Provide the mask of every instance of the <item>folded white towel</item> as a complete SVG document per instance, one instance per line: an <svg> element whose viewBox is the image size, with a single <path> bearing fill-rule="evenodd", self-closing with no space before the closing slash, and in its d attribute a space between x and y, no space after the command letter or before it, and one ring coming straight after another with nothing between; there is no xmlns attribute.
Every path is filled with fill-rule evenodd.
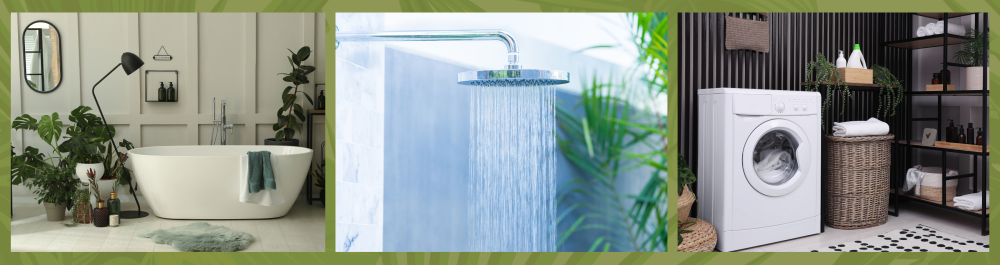
<svg viewBox="0 0 1000 265"><path fill-rule="evenodd" d="M889 133L889 125L875 118L871 118L866 121L855 121L834 123L833 131L834 131L833 135L840 137L867 136L880 135L885 135Z"/></svg>
<svg viewBox="0 0 1000 265"><path fill-rule="evenodd" d="M788 175L784 173L792 171L793 164L794 162L790 153L776 149L766 149L759 152L760 161L754 164L755 170L760 178L766 182L771 183L779 183Z"/></svg>
<svg viewBox="0 0 1000 265"><path fill-rule="evenodd" d="M248 183L248 173L249 157L244 153L241 157L241 161L239 170L239 202L257 204L264 206L269 206L282 204L284 201L283 195L281 191L281 185L276 189L261 190L259 193L250 193ZM274 172L275 181L278 182L282 176L276 173L281 172L278 168L275 154L270 155L272 171Z"/></svg>
<svg viewBox="0 0 1000 265"><path fill-rule="evenodd" d="M978 211L983 209L982 200L983 192L979 192L977 193L969 194L961 196L955 197L954 200L955 203L954 206L961 209L965 210L974 211ZM985 208L989 209L989 195L987 190L986 195L986 206Z"/></svg>
<svg viewBox="0 0 1000 265"><path fill-rule="evenodd" d="M917 165L912 168L908 169L906 175L905 184L903 187L903 191L908 191L915 188L915 194L919 196L920 194L920 183L924 176L925 172L921 171L922 167L921 165Z"/></svg>
<svg viewBox="0 0 1000 265"><path fill-rule="evenodd" d="M922 26L918 28L916 32L917 37L921 37L929 35L927 32L925 27Z"/></svg>
<svg viewBox="0 0 1000 265"><path fill-rule="evenodd" d="M964 26L952 23L948 23L947 33L951 34L964 36L966 33ZM935 25L933 29L933 34L942 34L945 32L944 23L943 21L938 21Z"/></svg>

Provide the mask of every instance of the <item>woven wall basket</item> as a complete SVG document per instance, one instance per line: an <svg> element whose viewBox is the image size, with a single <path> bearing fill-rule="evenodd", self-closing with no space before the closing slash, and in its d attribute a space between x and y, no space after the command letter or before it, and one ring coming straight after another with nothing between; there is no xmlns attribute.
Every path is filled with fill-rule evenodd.
<svg viewBox="0 0 1000 265"><path fill-rule="evenodd" d="M893 135L883 136L847 137L826 136L825 141L827 173L823 187L826 193L826 201L824 207L826 214L825 223L831 227L841 229L858 229L871 227L883 224L888 220L889 174L891 159L891 143Z"/></svg>
<svg viewBox="0 0 1000 265"><path fill-rule="evenodd" d="M769 53L770 45L770 37L767 13L759 13L762 17L764 21L758 21L728 16L726 16L725 34L725 50L739 50L741 49L752 50L765 53Z"/></svg>

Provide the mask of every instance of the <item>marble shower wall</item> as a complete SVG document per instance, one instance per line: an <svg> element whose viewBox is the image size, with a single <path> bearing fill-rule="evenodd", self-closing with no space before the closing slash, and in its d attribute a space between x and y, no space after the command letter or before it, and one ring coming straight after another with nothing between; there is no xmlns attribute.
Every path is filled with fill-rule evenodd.
<svg viewBox="0 0 1000 265"><path fill-rule="evenodd" d="M336 51L336 138L336 230L335 251L340 252L379 252L383 250L383 216L384 112L385 49L383 43L369 42L340 43ZM340 31L384 31L384 14L337 13L335 21Z"/></svg>

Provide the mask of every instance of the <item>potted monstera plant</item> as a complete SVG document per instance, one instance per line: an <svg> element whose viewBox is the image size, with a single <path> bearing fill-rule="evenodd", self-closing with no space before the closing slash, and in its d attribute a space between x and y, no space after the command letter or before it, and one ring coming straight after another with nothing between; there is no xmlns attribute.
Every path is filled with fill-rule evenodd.
<svg viewBox="0 0 1000 265"><path fill-rule="evenodd" d="M72 160L58 151L57 142L62 135L63 123L59 121L58 112L51 115L45 115L37 120L28 115L23 115L15 119L12 124L12 130L36 131L41 139L54 150L54 156L48 157L36 148L27 146L22 154L12 157L11 168L12 185L25 184L36 196L37 201L45 206L49 221L62 221L65 217L66 207L76 189L75 185L80 184L73 176Z"/></svg>
<svg viewBox="0 0 1000 265"><path fill-rule="evenodd" d="M83 182L88 182L86 171L93 170L100 176L104 175L105 169L103 155L106 149L104 143L111 141L114 134L114 128L109 126L110 130L106 129L101 119L97 115L88 112L93 109L86 106L80 106L70 112L69 121L74 123L66 129L67 140L58 145L58 150L63 153L69 153L68 159L76 162L75 169L77 177Z"/></svg>
<svg viewBox="0 0 1000 265"><path fill-rule="evenodd" d="M310 83L306 76L316 70L314 66L302 65L302 62L309 58L311 51L308 46L304 46L296 52L289 50L291 54L288 58L292 70L288 73L278 73L283 76L282 80L291 84L282 91L281 98L283 103L281 108L277 112L278 121L273 125L273 129L276 133L274 138L269 138L265 139L265 145L276 145L299 146L299 140L294 138L296 130L301 131L302 124L305 120L305 114L301 105L296 102L299 92L313 105L313 99L304 91L300 91L300 86Z"/></svg>

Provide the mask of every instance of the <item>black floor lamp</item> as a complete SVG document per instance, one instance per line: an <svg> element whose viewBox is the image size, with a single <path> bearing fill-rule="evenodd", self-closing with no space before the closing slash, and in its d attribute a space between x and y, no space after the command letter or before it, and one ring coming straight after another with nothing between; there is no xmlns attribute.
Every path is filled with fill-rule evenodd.
<svg viewBox="0 0 1000 265"><path fill-rule="evenodd" d="M145 64L137 55L129 52L124 52L121 57L121 63L114 68L93 86L92 92L94 99L107 131L110 131L107 120L104 116L96 96L96 86L100 83L120 66L121 66L128 76ZM148 212L141 211L141 205L140 205L132 185L131 176L128 182L129 182L129 189L133 196L139 210L133 211L121 211L119 215L121 219L131 219L142 218L148 216ZM112 138L112 145L116 154L120 154L117 149L117 145L113 143L114 141Z"/></svg>

